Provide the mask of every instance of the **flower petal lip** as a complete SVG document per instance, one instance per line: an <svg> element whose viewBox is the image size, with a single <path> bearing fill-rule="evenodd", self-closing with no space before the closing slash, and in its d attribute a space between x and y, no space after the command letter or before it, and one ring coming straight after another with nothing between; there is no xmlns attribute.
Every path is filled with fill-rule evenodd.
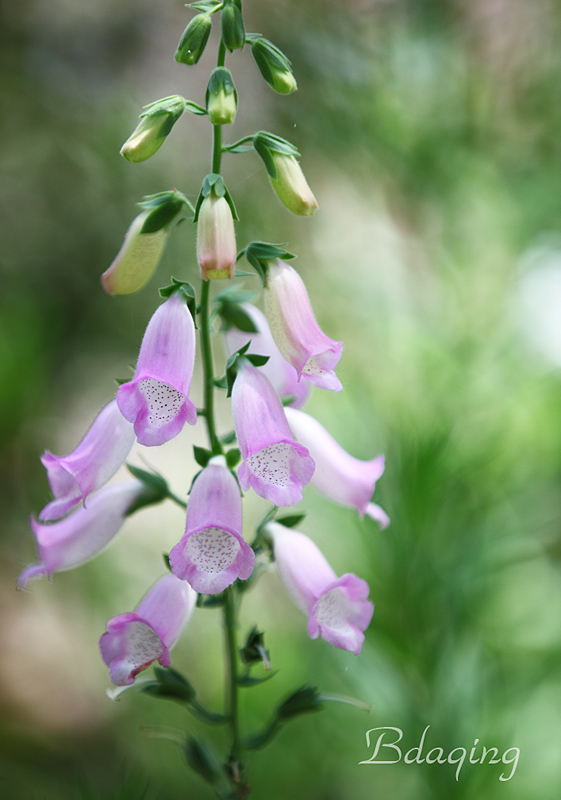
<svg viewBox="0 0 561 800"><path fill-rule="evenodd" d="M177 435L186 422L193 425L197 422L196 407L188 397L195 356L195 332L193 320L187 307L176 291L158 308L148 324L141 346L134 379L120 387L116 400L122 414L133 426L139 443L147 446L160 445Z"/></svg>
<svg viewBox="0 0 561 800"><path fill-rule="evenodd" d="M50 578L54 572L65 571L81 565L90 560L103 550L121 528L128 510L145 489L141 481L128 481L107 486L94 493L89 500L87 507L79 507L63 519L47 524L41 524L31 517L30 526L35 537L40 561L24 569L18 579L18 588L26 588L28 582L31 578L46 576Z"/></svg>
<svg viewBox="0 0 561 800"><path fill-rule="evenodd" d="M273 338L282 354L296 370L299 378L303 377L318 387L338 391L342 390L342 385L333 371L340 359L343 347L342 342L333 340L326 336L320 328L315 318L304 283L295 269L280 259L269 261L264 293L265 307L267 318Z"/></svg>
<svg viewBox="0 0 561 800"><path fill-rule="evenodd" d="M169 557L172 572L179 578L188 582L198 592L208 594L220 593L238 578L245 580L252 574L255 558L255 553L242 537L242 512L239 488L235 479L227 467L224 457L219 456L211 459L195 481L191 492L187 510L186 532L180 541L171 551Z"/></svg>
<svg viewBox="0 0 561 800"><path fill-rule="evenodd" d="M231 326L224 334L225 346L228 357L249 342L248 353L261 354L270 358L260 369L269 380L280 396L289 396L294 398L290 404L292 407L299 408L304 405L309 396L311 389L311 383L299 380L295 369L283 356L277 346L270 331L265 315L255 306L249 303L243 303L242 307L254 322L258 332L245 332Z"/></svg>
<svg viewBox="0 0 561 800"><path fill-rule="evenodd" d="M114 399L99 413L79 445L67 456L56 456L47 451L40 459L47 470L47 476L55 499L46 505L39 514L40 521L52 521L62 517L82 501L86 501L89 494L104 485L115 473L124 462L128 455L135 440L133 427L121 414Z"/></svg>
<svg viewBox="0 0 561 800"><path fill-rule="evenodd" d="M350 573L338 578L320 550L310 538L299 532L271 521L265 527L265 533L272 538L275 561L281 580L294 602L308 618L308 632L311 638L321 637L331 645L359 654L364 641L364 631L370 623L374 610L373 604L368 600L369 588L365 581Z"/></svg>
<svg viewBox="0 0 561 800"><path fill-rule="evenodd" d="M289 426L296 439L307 447L316 463L316 469L311 481L312 485L325 496L339 505L356 508L361 516L367 515L378 521L382 528L388 527L390 520L386 513L378 506L370 501L375 489L376 483L383 473L385 466L385 457L380 455L373 459L366 461L355 458L345 451L316 419L302 411L286 407L285 413Z"/></svg>
<svg viewBox="0 0 561 800"><path fill-rule="evenodd" d="M296 442L289 428L281 402L269 380L256 368L246 360L241 359L232 393L232 410L235 430L243 461L237 473L242 489L247 490L251 487L261 496L279 506L294 505L302 499L302 487L310 481L315 465L306 447Z"/></svg>
<svg viewBox="0 0 561 800"><path fill-rule="evenodd" d="M197 595L188 584L169 574L158 580L141 601L134 612L127 612L111 619L107 624L107 632L100 637L99 646L103 661L109 668L112 682L118 685L131 685L137 674L157 659L161 666L168 667L171 663L169 650L174 646L190 618L196 603Z"/></svg>

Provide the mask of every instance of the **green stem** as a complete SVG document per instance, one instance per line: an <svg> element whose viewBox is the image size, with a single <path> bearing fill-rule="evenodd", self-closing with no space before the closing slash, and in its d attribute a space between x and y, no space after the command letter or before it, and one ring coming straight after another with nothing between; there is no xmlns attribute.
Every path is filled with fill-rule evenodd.
<svg viewBox="0 0 561 800"><path fill-rule="evenodd" d="M202 284L199 316L201 339L200 337L203 363L204 381L204 413L212 454L222 454L222 449L216 433L214 417L214 375L213 362L210 338L209 311L209 297L210 281L203 280Z"/></svg>
<svg viewBox="0 0 561 800"><path fill-rule="evenodd" d="M242 748L239 725L238 710L238 679L237 614L237 602L235 585L228 587L226 594L226 601L224 607L224 623L226 635L226 647L229 671L228 690L228 708L227 712L230 722L232 737L231 762L234 770L234 775L239 774L241 763Z"/></svg>

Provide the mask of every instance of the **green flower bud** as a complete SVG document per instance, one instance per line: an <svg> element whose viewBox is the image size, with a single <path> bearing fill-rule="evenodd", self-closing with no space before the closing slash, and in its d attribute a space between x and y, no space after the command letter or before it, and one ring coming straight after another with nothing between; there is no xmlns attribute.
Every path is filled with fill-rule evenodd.
<svg viewBox="0 0 561 800"><path fill-rule="evenodd" d="M293 156L275 152L272 155L277 172L277 179L270 176L271 184L276 193L285 206L296 215L307 216L313 215L318 207L317 201L309 186L298 162Z"/></svg>
<svg viewBox="0 0 561 800"><path fill-rule="evenodd" d="M230 71L224 67L217 67L211 75L206 94L206 106L212 124L229 124L233 122L237 111L237 93Z"/></svg>
<svg viewBox="0 0 561 800"><path fill-rule="evenodd" d="M189 23L182 36L175 54L175 60L179 63L190 65L196 64L202 56L209 37L212 25L211 19L208 14L198 14Z"/></svg>
<svg viewBox="0 0 561 800"><path fill-rule="evenodd" d="M192 208L185 197L181 193L174 190L146 197L140 204L142 211L133 221L127 232L122 246L111 265L101 276L101 282L104 290L111 295L127 295L138 291L150 280L158 265L171 227L188 208Z"/></svg>
<svg viewBox="0 0 561 800"><path fill-rule="evenodd" d="M231 52L237 49L242 49L245 43L245 31L243 17L241 11L235 3L230 3L224 6L221 16L222 33L222 37L225 47Z"/></svg>
<svg viewBox="0 0 561 800"><path fill-rule="evenodd" d="M281 94L289 94L297 89L297 84L292 71L290 62L284 54L278 48L265 38L261 37L254 40L252 44L252 54L257 65L265 81L277 92Z"/></svg>
<svg viewBox="0 0 561 800"><path fill-rule="evenodd" d="M122 247L111 265L102 275L101 282L106 293L112 295L124 295L131 294L141 289L151 277L157 267L167 239L167 231L163 229L153 233L142 233L142 228L150 211L145 211L134 219L126 234Z"/></svg>
<svg viewBox="0 0 561 800"><path fill-rule="evenodd" d="M180 96L175 95L155 102L145 107L147 109L140 115L141 120L133 133L123 145L120 152L128 161L137 163L144 161L154 155L161 146L175 123L183 113L186 107L185 100Z"/></svg>

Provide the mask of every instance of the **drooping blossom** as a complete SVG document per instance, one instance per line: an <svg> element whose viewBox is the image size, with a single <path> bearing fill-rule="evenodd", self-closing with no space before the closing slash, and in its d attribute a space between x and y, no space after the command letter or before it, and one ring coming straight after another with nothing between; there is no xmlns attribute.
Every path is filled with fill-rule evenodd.
<svg viewBox="0 0 561 800"><path fill-rule="evenodd" d="M234 277L237 254L233 216L229 203L224 196L216 196L213 190L204 199L200 208L197 226L197 256L203 280Z"/></svg>
<svg viewBox="0 0 561 800"><path fill-rule="evenodd" d="M293 397L291 407L299 408L305 403L310 393L311 386L309 382L299 380L295 369L281 354L272 336L265 316L257 307L249 303L243 303L242 307L252 320L259 332L245 332L231 326L224 334L227 354L229 356L251 341L247 352L268 356L269 360L259 369L267 377L277 392L282 397Z"/></svg>
<svg viewBox="0 0 561 800"><path fill-rule="evenodd" d="M197 420L196 407L188 397L195 356L195 332L193 320L185 302L181 299L180 292L175 292L158 308L148 324L141 346L134 379L120 387L116 398L120 411L127 420L132 423L139 443L150 446L163 444L177 435L182 429L186 421L193 425Z"/></svg>
<svg viewBox="0 0 561 800"><path fill-rule="evenodd" d="M82 501L86 501L89 494L104 485L115 473L124 462L128 455L135 439L133 427L121 414L114 399L98 415L80 443L71 453L65 456L55 456L48 451L40 458L47 471L48 480L55 499L48 503L39 514L39 519L44 522L59 519Z"/></svg>
<svg viewBox="0 0 561 800"><path fill-rule="evenodd" d="M254 552L242 537L242 511L240 491L236 481L229 469L223 456L217 456L212 458L194 482L187 507L186 532L180 541L171 551L169 557L172 570L177 577L186 581L198 592L208 594L220 593L238 578L245 580L252 574L255 558Z"/></svg>
<svg viewBox="0 0 561 800"><path fill-rule="evenodd" d="M291 506L302 500L302 487L310 481L314 470L314 462L306 447L296 442L289 428L281 402L269 379L245 359L241 359L232 393L232 410L235 430L243 461L238 471L240 485L245 491L251 487L261 496L278 506Z"/></svg>
<svg viewBox="0 0 561 800"><path fill-rule="evenodd" d="M121 248L110 266L101 276L101 283L105 292L110 295L124 295L131 294L141 289L153 275L158 265L165 246L168 234L168 227L149 233L143 233L142 229L150 212L146 209L134 219L127 232Z"/></svg>
<svg viewBox="0 0 561 800"><path fill-rule="evenodd" d="M275 561L281 580L294 602L308 618L308 631L311 638L321 637L330 644L358 655L364 642L364 632L370 623L374 610L373 604L368 600L369 588L365 581L350 573L338 578L320 550L310 538L301 533L274 522L266 524L265 531L272 539Z"/></svg>
<svg viewBox="0 0 561 800"><path fill-rule="evenodd" d="M299 163L294 156L273 151L272 155L277 173L277 178L270 176L271 185L282 203L293 213L300 216L312 216L318 208L318 203L307 182Z"/></svg>
<svg viewBox="0 0 561 800"><path fill-rule="evenodd" d="M340 391L342 386L334 370L340 359L343 347L342 342L332 340L322 332L314 316L305 285L296 270L280 259L268 261L264 295L266 313L271 332L278 347L282 354L296 370L299 378L303 377L318 387Z"/></svg>
<svg viewBox="0 0 561 800"><path fill-rule="evenodd" d="M377 481L384 472L385 459L382 454L368 461L359 460L346 452L317 420L304 412L288 407L285 411L287 420L296 440L308 448L316 464L316 469L311 481L312 485L325 496L339 505L356 508L361 516L367 515L378 522L383 530L390 524L389 518L381 507L371 501Z"/></svg>
<svg viewBox="0 0 561 800"><path fill-rule="evenodd" d="M142 481L128 481L107 486L92 494L88 500L87 507L81 506L59 521L46 524L41 524L31 517L30 526L36 540L39 562L25 568L18 578L18 587L25 589L30 578L51 577L53 573L69 570L90 560L103 550L118 532L122 525L128 511L146 490Z"/></svg>
<svg viewBox="0 0 561 800"><path fill-rule="evenodd" d="M100 652L104 663L109 667L111 681L118 686L131 685L139 672L145 669L156 659L162 667L170 667L170 651L176 643L188 622L196 604L197 594L186 582L169 573L157 581L144 597L134 611L122 614L111 619L107 624L107 632L102 635L99 641Z"/></svg>

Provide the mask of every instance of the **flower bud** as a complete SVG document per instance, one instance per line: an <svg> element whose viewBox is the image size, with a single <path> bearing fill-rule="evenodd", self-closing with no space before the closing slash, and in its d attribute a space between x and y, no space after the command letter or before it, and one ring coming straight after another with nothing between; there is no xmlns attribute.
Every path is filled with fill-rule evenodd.
<svg viewBox="0 0 561 800"><path fill-rule="evenodd" d="M232 2L224 6L221 16L222 34L222 39L226 48L231 52L237 49L243 48L245 41L245 31L243 17L241 11L235 3Z"/></svg>
<svg viewBox="0 0 561 800"><path fill-rule="evenodd" d="M141 120L133 133L123 145L120 152L128 161L138 163L146 160L156 153L162 145L173 126L185 110L185 100L180 96L175 95L145 106L146 110L141 115Z"/></svg>
<svg viewBox="0 0 561 800"><path fill-rule="evenodd" d="M206 94L206 105L209 115L211 123L220 125L233 123L237 109L237 93L230 71L224 67L218 67L212 72L209 82Z"/></svg>
<svg viewBox="0 0 561 800"><path fill-rule="evenodd" d="M218 197L213 189L203 200L199 210L197 236L197 255L203 280L234 277L235 264L237 256L233 217L229 203L224 196Z"/></svg>
<svg viewBox="0 0 561 800"><path fill-rule="evenodd" d="M286 207L295 214L303 216L312 216L318 207L317 201L309 186L298 162L294 156L273 151L272 156L277 173L277 177L270 176L271 184L279 198Z"/></svg>
<svg viewBox="0 0 561 800"><path fill-rule="evenodd" d="M190 204L180 192L174 190L147 197L139 204L144 210L133 221L128 230L120 250L110 267L101 275L101 284L108 295L124 295L133 293L141 289L148 281L156 270L166 242L168 233L172 225Z"/></svg>
<svg viewBox="0 0 561 800"><path fill-rule="evenodd" d="M107 294L114 295L124 295L131 294L141 289L148 281L156 269L163 251L167 237L167 233L165 229L146 234L142 233L142 229L149 212L145 211L134 219L128 230L121 248L111 265L101 276L102 287Z"/></svg>
<svg viewBox="0 0 561 800"><path fill-rule="evenodd" d="M281 94L289 94L297 89L297 84L292 71L290 62L282 52L278 48L265 38L261 37L252 42L252 54L257 65L265 81L277 92Z"/></svg>
<svg viewBox="0 0 561 800"><path fill-rule="evenodd" d="M212 23L209 14L198 14L189 23L182 36L175 54L175 60L179 63L190 65L196 64L202 56L210 34Z"/></svg>

